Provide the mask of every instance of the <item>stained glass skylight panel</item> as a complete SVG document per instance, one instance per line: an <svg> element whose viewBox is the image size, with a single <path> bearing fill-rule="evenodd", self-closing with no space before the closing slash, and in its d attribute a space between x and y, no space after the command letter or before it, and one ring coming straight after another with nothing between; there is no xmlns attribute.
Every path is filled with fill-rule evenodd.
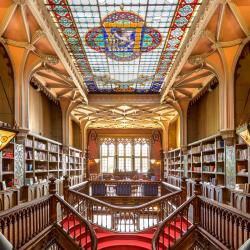
<svg viewBox="0 0 250 250"><path fill-rule="evenodd" d="M164 79L171 69L182 44L202 1L203 0L44 0L55 24L63 39L68 50L78 69L82 75L90 93L117 93L121 92L132 93L156 93L160 92Z"/></svg>

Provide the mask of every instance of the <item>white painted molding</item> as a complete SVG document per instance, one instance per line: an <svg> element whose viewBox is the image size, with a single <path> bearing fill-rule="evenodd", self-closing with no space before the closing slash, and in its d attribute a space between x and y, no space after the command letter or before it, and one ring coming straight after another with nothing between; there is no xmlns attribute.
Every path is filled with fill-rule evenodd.
<svg viewBox="0 0 250 250"><path fill-rule="evenodd" d="M27 4L33 15L34 16L44 32L45 32L47 37L56 53L61 61L65 67L67 71L72 78L75 84L78 88L86 103L88 103L87 93L87 89L85 85L84 81L82 77L76 68L72 60L62 39L59 33L55 27L47 10L45 5L44 5L42 1L36 0L27 0Z"/></svg>

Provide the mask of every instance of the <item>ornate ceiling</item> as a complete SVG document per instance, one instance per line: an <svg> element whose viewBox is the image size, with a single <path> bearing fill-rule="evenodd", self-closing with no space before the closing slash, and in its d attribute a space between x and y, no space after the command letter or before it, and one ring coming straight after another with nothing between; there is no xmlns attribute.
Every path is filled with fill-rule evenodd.
<svg viewBox="0 0 250 250"><path fill-rule="evenodd" d="M151 104L145 105L146 104L123 105L118 104L116 105L107 105L79 105L73 112L74 116L84 121L89 122L89 128L162 128L160 124L163 122L167 122L173 118L177 115L177 111L172 107L168 105Z"/></svg>
<svg viewBox="0 0 250 250"><path fill-rule="evenodd" d="M84 82L87 85L89 93L160 93L164 79L170 71L187 33L191 26L202 0L164 0L166 1L141 0L45 0L47 7L50 12L52 19L61 35L76 67L83 76Z"/></svg>
<svg viewBox="0 0 250 250"><path fill-rule="evenodd" d="M248 0L203 0L198 10L198 14L191 25L193 14L188 25L183 30L186 35L181 38L172 61L163 69L164 80L157 92L161 88L161 93L149 95L155 91L148 91L143 87L143 83L152 81L159 66L158 62L167 59L161 57L166 44L173 39L170 30L177 27L173 25L167 26L169 22L173 23L178 18L176 10L184 5L178 5L176 0L152 0L145 2L144 0L122 1L103 0L95 1L81 0L68 1L66 5L59 5L60 0L54 5L46 5L40 0L5 0L0 2L0 30L1 40L11 57L17 79L24 79L17 86L21 86L30 79L42 85L58 101L65 99L72 104L72 113L78 121L88 122L89 126L101 128L158 127L163 123L169 121L183 109L182 102L188 103L207 87L210 81L215 77L219 78L221 93L227 92L227 85L231 81L229 73L234 71L233 64L238 52L250 38L250 4ZM147 95L126 94L106 95L101 95L101 86L96 90L98 95L93 94L86 84L86 76L70 51L64 34L60 33L61 28L51 8L60 6L71 11L65 16L74 20L74 27L79 37L78 41L83 51L82 56L86 55L91 73L88 77L93 77L95 82L104 82L103 86L113 79L117 84L113 84L107 92L113 92L116 87L125 82L136 80L137 84L133 93L146 91ZM113 28L111 20L107 23L105 18L112 18L113 11L130 13L126 17L133 17L137 13L138 26L141 20L147 29L144 33L133 31L134 26L129 32L139 35L140 39L148 37L144 45L135 43L132 51L125 53L118 53L94 38L100 33L100 27L105 25L107 30ZM150 37L153 33L156 40L156 46L150 46ZM197 3L197 10L199 5L196 1L185 0L185 7ZM86 34L94 39L86 42ZM125 25L125 19L121 19L121 24ZM18 108L24 110L22 102ZM104 53L96 51L105 49ZM222 106L224 99L220 97ZM172 52L167 48L166 53ZM95 8L100 8L96 13ZM103 62L103 56L107 61ZM112 33L108 30L107 35ZM112 58L117 56L122 58ZM112 66L116 71L112 71Z"/></svg>

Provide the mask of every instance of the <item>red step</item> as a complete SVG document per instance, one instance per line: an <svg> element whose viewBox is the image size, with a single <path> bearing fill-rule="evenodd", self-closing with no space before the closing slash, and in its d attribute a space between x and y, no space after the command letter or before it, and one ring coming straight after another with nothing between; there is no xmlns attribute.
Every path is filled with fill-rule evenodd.
<svg viewBox="0 0 250 250"><path fill-rule="evenodd" d="M139 233L123 233L113 232L94 225L93 228L95 231L98 241L98 250L150 250L153 236L157 228L149 228L149 229ZM181 231L184 233L191 224L184 219L182 221L182 231L181 228L181 221L177 220L171 223L169 229L167 226L164 231L164 235L161 235L159 244L159 248L162 249L169 245L173 245L174 241L179 239L181 235ZM83 247L87 249L91 249L91 244L90 235L86 238L84 227L80 228L79 221L75 220L65 218L61 223L66 231L69 229L69 233L72 238L75 238L78 243L81 241Z"/></svg>

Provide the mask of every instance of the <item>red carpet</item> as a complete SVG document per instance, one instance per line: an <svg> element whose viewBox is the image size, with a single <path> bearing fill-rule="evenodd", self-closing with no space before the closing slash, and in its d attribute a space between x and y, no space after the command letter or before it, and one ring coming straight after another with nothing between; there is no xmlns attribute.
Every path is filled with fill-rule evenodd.
<svg viewBox="0 0 250 250"><path fill-rule="evenodd" d="M156 228L151 228L142 232L138 233L118 233L109 231L93 225L98 241L98 250L151 250L151 242ZM81 240L83 246L87 249L91 250L90 236L84 237L86 236L85 232L84 227L80 227L79 221L75 221L66 219L62 223L65 231L69 233L71 237L77 239L75 240L79 242ZM160 249L166 249L166 246L173 244L175 238L179 240L181 233L181 225L180 221L176 221L176 223L172 223L169 228L165 229L164 235L161 236L160 241ZM184 233L187 228L187 223L182 223L182 232Z"/></svg>

